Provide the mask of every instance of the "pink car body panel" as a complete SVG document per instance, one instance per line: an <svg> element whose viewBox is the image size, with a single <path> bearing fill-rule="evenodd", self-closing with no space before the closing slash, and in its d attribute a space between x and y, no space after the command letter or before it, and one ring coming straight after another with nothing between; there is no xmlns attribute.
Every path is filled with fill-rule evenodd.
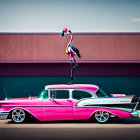
<svg viewBox="0 0 140 140"><path fill-rule="evenodd" d="M28 112L32 115L37 119L41 121L48 121L67 120L81 120L88 119L92 116L94 112L102 110L102 111L106 111L117 116L121 118L126 117L130 117L130 113L125 111L113 109L104 108L86 107L80 107L74 106L75 103L63 99L56 102L53 101L53 102L48 99L41 100L39 99L34 99L36 100L21 101L20 99L20 102L16 100L11 100L15 102L14 103L10 101L5 101L2 106L4 111L11 111L18 108L18 109L22 109Z"/></svg>
<svg viewBox="0 0 140 140"><path fill-rule="evenodd" d="M105 111L110 113L120 118L129 117L131 116L129 112L118 110L114 109L102 108L86 107L88 108L84 107L74 107L74 120L83 120L88 119L97 111Z"/></svg>
<svg viewBox="0 0 140 140"><path fill-rule="evenodd" d="M106 111L117 116L121 118L125 117L129 117L131 116L130 112L120 110L116 109L107 108L103 107L81 107L75 106L79 100L73 99L57 99L53 100L50 98L46 99L42 99L34 97L29 97L31 98L18 98L1 101L0 104L2 107L3 111L11 111L17 108L20 109L22 109L28 112L32 115L37 119L41 121L68 120L81 120L88 119L97 111ZM60 88L65 89L69 89L73 88L91 90L89 91L95 92L98 88L98 86L88 85L86 85L82 84L84 85L50 85L45 87L45 89L58 89Z"/></svg>
<svg viewBox="0 0 140 140"><path fill-rule="evenodd" d="M70 99L56 99L53 101L49 100L51 99L45 99L47 100L43 100L43 120L46 121L51 120L49 121L54 120L72 120L73 118L73 107L70 101L68 100Z"/></svg>
<svg viewBox="0 0 140 140"><path fill-rule="evenodd" d="M21 98L16 99L13 99L7 100L0 102L2 105L3 112L4 111L11 111L18 108L18 109L22 109L28 112L36 118L41 121L42 121L42 117L43 119L42 114L42 101L40 99L36 98L32 99L32 100L28 98L29 99L25 98Z"/></svg>

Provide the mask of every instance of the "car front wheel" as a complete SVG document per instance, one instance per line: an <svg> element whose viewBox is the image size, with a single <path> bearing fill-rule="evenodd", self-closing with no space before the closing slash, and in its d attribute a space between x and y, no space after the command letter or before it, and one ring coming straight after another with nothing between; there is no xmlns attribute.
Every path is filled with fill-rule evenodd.
<svg viewBox="0 0 140 140"><path fill-rule="evenodd" d="M96 112L95 112L93 117L96 122L101 123L105 123L109 120L110 116L110 114L108 112L104 111L98 111Z"/></svg>
<svg viewBox="0 0 140 140"><path fill-rule="evenodd" d="M12 115L11 118L12 116L12 121L16 123L21 123L25 121L25 111L21 109L16 109L12 111Z"/></svg>

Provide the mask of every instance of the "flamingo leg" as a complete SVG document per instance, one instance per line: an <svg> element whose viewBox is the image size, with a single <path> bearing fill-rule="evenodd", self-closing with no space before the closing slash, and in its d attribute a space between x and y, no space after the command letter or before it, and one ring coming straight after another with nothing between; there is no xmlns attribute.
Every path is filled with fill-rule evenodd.
<svg viewBox="0 0 140 140"><path fill-rule="evenodd" d="M77 65L78 66L74 57L71 57L71 83L69 84L73 84L73 71L76 67L77 69ZM73 66L73 64L74 64L74 65Z"/></svg>
<svg viewBox="0 0 140 140"><path fill-rule="evenodd" d="M72 59L74 59L74 63L73 70L78 67L78 63L77 65L75 58Z"/></svg>
<svg viewBox="0 0 140 140"><path fill-rule="evenodd" d="M71 59L71 81L73 81L73 59Z"/></svg>

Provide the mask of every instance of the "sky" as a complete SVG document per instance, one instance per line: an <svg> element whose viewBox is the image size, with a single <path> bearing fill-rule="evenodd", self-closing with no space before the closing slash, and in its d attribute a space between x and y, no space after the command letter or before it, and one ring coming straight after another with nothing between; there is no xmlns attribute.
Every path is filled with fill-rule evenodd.
<svg viewBox="0 0 140 140"><path fill-rule="evenodd" d="M67 27L73 31L71 32L140 32L140 0L0 0L0 32L60 32L63 27Z"/></svg>

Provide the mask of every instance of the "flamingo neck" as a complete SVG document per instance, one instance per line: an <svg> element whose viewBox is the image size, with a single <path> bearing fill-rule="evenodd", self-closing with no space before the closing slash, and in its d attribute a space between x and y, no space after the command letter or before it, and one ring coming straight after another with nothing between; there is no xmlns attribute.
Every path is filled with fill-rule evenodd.
<svg viewBox="0 0 140 140"><path fill-rule="evenodd" d="M67 48L70 46L73 39L73 37L71 31L69 31L70 35L70 39L68 43Z"/></svg>

